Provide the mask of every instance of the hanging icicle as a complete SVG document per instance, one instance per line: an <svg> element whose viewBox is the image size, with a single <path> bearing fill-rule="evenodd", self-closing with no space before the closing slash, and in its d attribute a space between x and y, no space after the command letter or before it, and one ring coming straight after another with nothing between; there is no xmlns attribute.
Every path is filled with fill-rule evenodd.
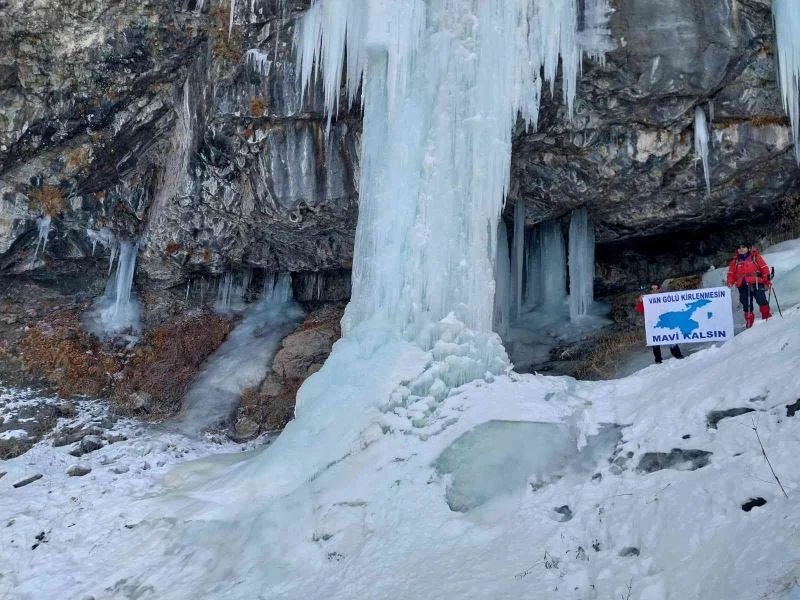
<svg viewBox="0 0 800 600"><path fill-rule="evenodd" d="M704 109L700 106L696 106L694 116L694 141L695 157L702 161L707 193L710 197L711 192L709 162L709 141L710 137L709 130Z"/></svg>

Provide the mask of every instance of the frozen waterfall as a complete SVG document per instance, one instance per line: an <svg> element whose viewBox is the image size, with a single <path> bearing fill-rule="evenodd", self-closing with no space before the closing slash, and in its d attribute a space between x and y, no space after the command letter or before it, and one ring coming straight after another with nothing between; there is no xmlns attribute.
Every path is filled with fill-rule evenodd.
<svg viewBox="0 0 800 600"><path fill-rule="evenodd" d="M798 163L800 163L800 146L798 142L798 134L800 127L800 13L797 0L773 0L773 13L777 40L778 66L780 84L783 100L784 108L789 116L792 127L792 138L795 144L795 152Z"/></svg>
<svg viewBox="0 0 800 600"><path fill-rule="evenodd" d="M136 262L139 246L139 241L120 241L111 248L118 248L119 256L117 263L117 268L114 278L109 280L105 294L96 300L93 309L84 314L84 324L88 331L100 337L122 333L128 330L136 332L141 330L140 316L141 308L139 302L134 296L132 290Z"/></svg>
<svg viewBox="0 0 800 600"><path fill-rule="evenodd" d="M709 196L711 192L709 164L709 140L710 138L708 125L705 112L701 106L697 106L695 110L694 121L694 139L695 157L702 160L704 174L707 192Z"/></svg>
<svg viewBox="0 0 800 600"><path fill-rule="evenodd" d="M570 284L569 307L570 319L574 321L587 315L593 301L593 295L595 247L595 238L593 228L586 208L576 209L572 214L569 229L569 278Z"/></svg>
<svg viewBox="0 0 800 600"><path fill-rule="evenodd" d="M508 359L499 337L493 332L498 221L509 185L512 131L520 114L530 126L536 123L542 84L553 84L561 61L565 105L571 114L582 55L602 55L603 49L586 46L586 39L604 39L602 32L579 29L578 0L531 2L527 0L317 0L297 25L298 75L307 96L311 86L322 85L328 117L335 118L344 74L348 91L340 96L352 104L361 92L364 113L359 184L359 211L353 262L352 296L341 325L343 334L321 370L305 381L297 395L296 416L269 450L240 468L227 484L231 498L274 497L290 493L346 455L359 451L403 423L422 428L451 388L478 378L488 378L509 368ZM394 424L381 425L396 408ZM562 271L560 296L563 303L565 286ZM589 19L590 29L597 30L599 21Z"/></svg>
<svg viewBox="0 0 800 600"><path fill-rule="evenodd" d="M33 257L33 261L35 262L41 247L41 252L44 253L46 247L51 225L51 218L48 214L36 219L36 222L38 235Z"/></svg>
<svg viewBox="0 0 800 600"><path fill-rule="evenodd" d="M536 124L541 88L540 70L553 89L560 56L564 75L563 99L571 115L582 55L601 55L610 39L603 32L603 16L608 14L602 2L590 2L591 14L584 19L575 0L531 3L527 0L407 0L399 2L352 0L316 1L299 27L300 75L307 90L316 72L322 78L328 115L337 111L344 71L351 104L364 81L364 125L359 220L357 230L352 299L343 323L345 335L359 324L378 318L408 340L417 341L426 328L451 313L470 330L486 334L492 330L492 285L497 222L508 185L512 128L518 111L530 125Z"/></svg>
<svg viewBox="0 0 800 600"><path fill-rule="evenodd" d="M243 318L230 333L223 344L208 359L203 371L191 385L183 401L182 411L173 424L180 431L186 434L194 435L230 417L235 410L242 393L246 388L258 385L270 370L273 357L280 347L281 340L294 329L304 314L303 310L293 301L290 275L284 272L276 278L270 274L265 277L264 295L260 301L252 304L244 311Z"/></svg>
<svg viewBox="0 0 800 600"><path fill-rule="evenodd" d="M196 596L211 590L243 596L263 582L268 596L279 585L291 596L292 586L284 586L283 551L315 544L316 523L326 523L328 509L351 511L330 535L349 544L341 556L346 560L361 553L360 533L350 534L352 523L370 524L372 505L360 502L357 486L342 490L329 484L339 476L374 479L377 456L405 445L407 440L425 440L424 448L435 449L461 417L457 411L441 411L451 388L477 378L491 379L509 365L499 337L492 331L495 297L494 273L498 250L498 222L509 183L512 133L520 113L530 125L535 124L542 84L554 81L561 57L565 104L571 113L582 54L603 54L581 44L594 36L578 26L578 0L319 0L297 23L300 72L305 89L321 78L331 119L339 101L343 71L347 73L347 98L353 103L363 80L364 115L359 182L359 211L353 263L352 299L343 319L343 335L320 370L306 380L297 394L296 417L268 449L227 469L201 464L169 499L172 521L153 515L131 535L156 540L171 555L165 559L153 552L155 574L174 571L175 565L192 565L179 573L180 590ZM559 257L542 256L542 271L555 263L551 292L565 308L565 252L559 223L543 228L543 248L549 230ZM405 490L417 491L418 487L402 486L390 492L398 505L416 511ZM311 570L338 568L317 546ZM254 585L239 586L238 572L259 573ZM277 525L290 545L272 544L271 530ZM309 554L294 554L289 561L306 561ZM433 456L420 458L429 470ZM428 477L414 467L413 477Z"/></svg>

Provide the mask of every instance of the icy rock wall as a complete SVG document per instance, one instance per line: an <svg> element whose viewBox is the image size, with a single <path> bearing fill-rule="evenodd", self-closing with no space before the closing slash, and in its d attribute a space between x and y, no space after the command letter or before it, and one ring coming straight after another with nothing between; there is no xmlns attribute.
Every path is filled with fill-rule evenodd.
<svg viewBox="0 0 800 600"><path fill-rule="evenodd" d="M139 282L154 290L248 266L274 271L315 272L350 270L359 176L360 96L352 112L337 115L326 140L323 88L314 85L301 105L292 42L293 30L312 0L235 2L232 32L226 6L208 2L138 3L104 0L65 3L43 0L33 10L26 2L8 4L0 24L0 148L0 254L18 272L44 263L31 260L36 245L36 190L59 188L65 208L53 215L53 230L45 252L56 269L63 258L91 257L84 229L107 226L124 235L145 237L138 264L148 277ZM776 65L779 48L791 48L792 41L774 44L773 3L760 0L668 0L617 2L609 19L605 2L582 2L576 37L588 55L592 36L610 49L609 29L618 43L601 66L586 60L571 121L560 88L553 99L544 89L539 133L516 129L510 195L525 202L529 223L562 216L577 206L590 206L600 243L697 228L726 227L739 218L775 214L798 187L791 124L783 109ZM715 142L709 150L716 185L713 204L707 203L703 178L691 157L694 109L713 105ZM186 176L182 182L167 176L180 171L185 124L193 129ZM190 114L185 109L185 83L189 77ZM171 198L154 211L154 196ZM235 51L219 57L219 47Z"/></svg>

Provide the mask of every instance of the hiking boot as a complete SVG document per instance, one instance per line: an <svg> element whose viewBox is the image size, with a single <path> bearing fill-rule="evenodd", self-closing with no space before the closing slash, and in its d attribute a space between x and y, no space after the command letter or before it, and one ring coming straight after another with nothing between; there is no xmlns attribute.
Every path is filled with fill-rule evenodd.
<svg viewBox="0 0 800 600"><path fill-rule="evenodd" d="M750 328L753 326L755 318L755 314L751 312L745 312L744 314L745 320L745 324L746 328Z"/></svg>
<svg viewBox="0 0 800 600"><path fill-rule="evenodd" d="M766 320L768 319L772 316L768 305L764 305L759 307L760 312L762 320Z"/></svg>

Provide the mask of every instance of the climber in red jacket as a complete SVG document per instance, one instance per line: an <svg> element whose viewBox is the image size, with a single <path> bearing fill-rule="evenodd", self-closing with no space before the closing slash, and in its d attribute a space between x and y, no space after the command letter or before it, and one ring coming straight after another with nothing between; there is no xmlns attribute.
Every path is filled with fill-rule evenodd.
<svg viewBox="0 0 800 600"><path fill-rule="evenodd" d="M751 248L747 243L742 243L731 261L726 280L728 286L738 288L741 303L744 309L745 323L747 328L752 327L755 318L753 300L758 304L762 319L766 320L772 317L766 293L770 288L770 270L767 264L755 248Z"/></svg>
<svg viewBox="0 0 800 600"><path fill-rule="evenodd" d="M660 346L654 345L652 347L655 363L660 364L662 363L662 354ZM678 344L670 345L670 351L673 357L677 359L682 359L684 358ZM640 295L635 306L635 310L639 315L644 315L645 311L643 297ZM661 287L657 284L651 284L650 289L650 294L656 294L662 291Z"/></svg>

